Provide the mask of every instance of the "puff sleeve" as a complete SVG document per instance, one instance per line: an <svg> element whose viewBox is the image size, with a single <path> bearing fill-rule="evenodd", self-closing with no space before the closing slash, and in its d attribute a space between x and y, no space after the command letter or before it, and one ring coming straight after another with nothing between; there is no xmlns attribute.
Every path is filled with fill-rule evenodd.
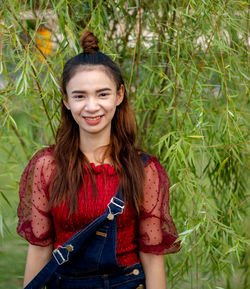
<svg viewBox="0 0 250 289"><path fill-rule="evenodd" d="M180 241L176 242L178 235L177 231L169 210L169 180L165 170L160 164L155 157L151 157L148 162L145 168L144 196L144 200L139 219L139 250L146 253L150 253L159 255L166 254L175 253L180 250Z"/></svg>
<svg viewBox="0 0 250 289"><path fill-rule="evenodd" d="M19 194L20 200L17 212L18 218L17 233L31 244L41 246L47 246L53 242L53 234L52 223L48 204L49 202L49 195L48 190L49 184L54 168L54 161L51 148L46 148L37 152L31 159L25 169L21 177L19 185Z"/></svg>

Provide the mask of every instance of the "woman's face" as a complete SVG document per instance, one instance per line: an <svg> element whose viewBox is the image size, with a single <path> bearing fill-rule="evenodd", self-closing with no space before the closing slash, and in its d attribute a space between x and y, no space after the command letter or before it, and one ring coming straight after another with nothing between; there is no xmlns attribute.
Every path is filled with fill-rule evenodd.
<svg viewBox="0 0 250 289"><path fill-rule="evenodd" d="M79 126L81 136L87 137L94 134L106 134L110 137L111 123L117 107L122 101L124 96L124 86L122 86L118 92L117 89L116 84L112 78L103 69L96 67L84 70L78 72L71 78L66 87L67 95L67 100L64 101L65 106L70 110L74 119Z"/></svg>

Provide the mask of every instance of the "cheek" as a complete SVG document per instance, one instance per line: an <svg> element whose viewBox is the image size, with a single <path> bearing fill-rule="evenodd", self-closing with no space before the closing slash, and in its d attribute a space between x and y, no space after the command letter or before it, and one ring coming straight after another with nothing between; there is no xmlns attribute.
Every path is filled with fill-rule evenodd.
<svg viewBox="0 0 250 289"><path fill-rule="evenodd" d="M107 108L111 111L115 111L117 106L117 99L116 98L111 100L110 101L107 105Z"/></svg>
<svg viewBox="0 0 250 289"><path fill-rule="evenodd" d="M82 114L78 107L76 106L71 106L70 109L69 113L70 112L72 116L72 117L77 124L78 124L78 126L81 121L81 114Z"/></svg>
<svg viewBox="0 0 250 289"><path fill-rule="evenodd" d="M83 106L79 103L70 103L70 109L72 113L73 115L73 113L77 113L81 111L82 107Z"/></svg>
<svg viewBox="0 0 250 289"><path fill-rule="evenodd" d="M116 104L115 106L114 104L110 106L108 110L111 118L113 118L114 115L116 111Z"/></svg>

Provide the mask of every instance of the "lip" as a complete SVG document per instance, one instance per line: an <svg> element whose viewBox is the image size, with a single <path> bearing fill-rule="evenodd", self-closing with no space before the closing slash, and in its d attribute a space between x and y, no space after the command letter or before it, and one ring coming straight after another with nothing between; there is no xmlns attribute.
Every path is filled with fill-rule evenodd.
<svg viewBox="0 0 250 289"><path fill-rule="evenodd" d="M83 116L83 118L87 124L92 125L96 125L100 123L98 122L101 122L103 115L100 115L96 116Z"/></svg>

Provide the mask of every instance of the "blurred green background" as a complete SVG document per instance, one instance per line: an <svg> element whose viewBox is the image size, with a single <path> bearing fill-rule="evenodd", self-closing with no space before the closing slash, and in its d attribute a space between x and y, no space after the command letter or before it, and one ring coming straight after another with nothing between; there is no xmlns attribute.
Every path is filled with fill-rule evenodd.
<svg viewBox="0 0 250 289"><path fill-rule="evenodd" d="M0 152L0 288L22 288L22 283L27 243L16 234L18 195L18 183L22 172L31 156L39 149L52 143L58 123L60 98L59 86L63 65L68 58L80 52L79 38L83 29L89 29L99 37L101 50L109 55L120 65L137 119L139 132L138 138L142 147L156 156L166 168L171 182L170 197L171 211L182 240L182 250L177 254L165 257L168 288L181 289L189 288L244 289L249 288L249 239L250 223L247 217L249 212L249 82L249 9L247 1L194 1L155 0L103 1L76 1L10 0L0 2L0 107L1 111Z"/></svg>

